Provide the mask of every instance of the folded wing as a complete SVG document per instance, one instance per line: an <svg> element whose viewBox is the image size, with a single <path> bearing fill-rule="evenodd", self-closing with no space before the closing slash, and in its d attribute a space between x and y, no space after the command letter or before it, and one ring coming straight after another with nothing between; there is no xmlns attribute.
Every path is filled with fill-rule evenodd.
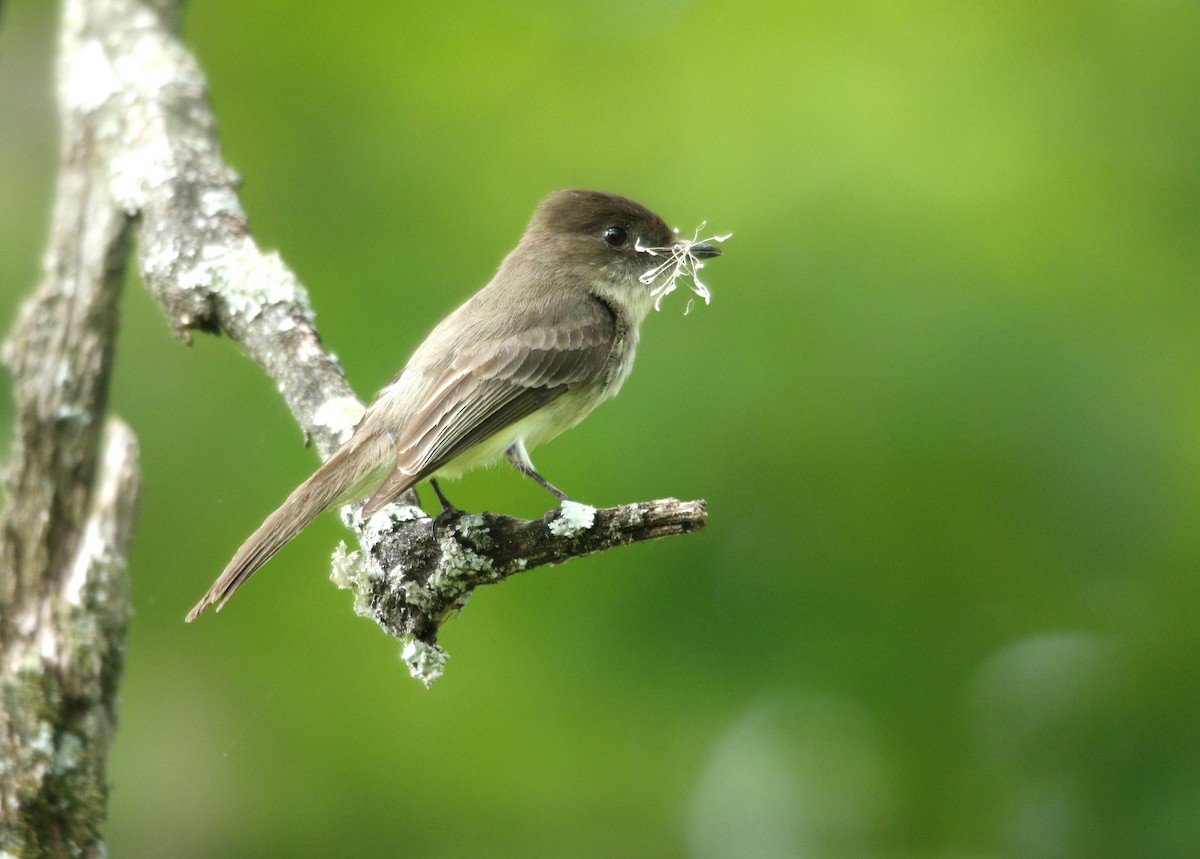
<svg viewBox="0 0 1200 859"><path fill-rule="evenodd" d="M560 323L531 328L506 338L484 341L458 354L432 387L432 392L396 439L396 463L391 473L362 509L367 517L421 480L434 473L476 445L541 408L569 390L593 381L603 371L613 346L617 325L610 311L597 301L593 311L569 325Z"/></svg>

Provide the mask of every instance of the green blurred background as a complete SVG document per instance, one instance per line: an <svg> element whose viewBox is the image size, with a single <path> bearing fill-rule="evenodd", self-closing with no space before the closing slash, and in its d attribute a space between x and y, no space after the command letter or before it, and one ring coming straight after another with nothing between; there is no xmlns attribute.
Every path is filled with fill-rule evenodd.
<svg viewBox="0 0 1200 859"><path fill-rule="evenodd" d="M618 399L535 455L542 471L577 496L599 505L671 495L709 499L706 532L574 562L481 591L443 634L449 673L428 692L406 674L396 643L356 616L328 579L328 553L345 532L331 515L288 548L220 615L186 627L181 619L244 537L315 463L269 381L229 343L209 337L183 348L133 278L126 293L112 405L139 433L147 488L132 563L135 611L112 774L110 856L917 857L1176 857L1200 853L1200 153L1200 5L1182 0L975 3L313 3L194 0L184 32L208 74L226 157L245 179L243 200L259 242L281 253L309 288L323 335L362 397L384 384L434 323L490 277L542 195L564 186L598 187L635 197L687 232L702 220L734 237L705 272L715 298L685 317L677 294L646 325L637 371ZM37 280L55 165L52 3L14 0L0 33L0 327ZM507 468L452 485L460 506L539 516L545 495ZM5 446L12 413L8 378L0 383Z"/></svg>

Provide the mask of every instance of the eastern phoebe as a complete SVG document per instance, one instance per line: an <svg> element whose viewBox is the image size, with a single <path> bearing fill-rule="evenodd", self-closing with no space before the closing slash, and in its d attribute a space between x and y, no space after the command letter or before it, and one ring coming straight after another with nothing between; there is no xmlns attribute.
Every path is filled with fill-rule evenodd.
<svg viewBox="0 0 1200 859"><path fill-rule="evenodd" d="M191 621L213 604L219 610L235 590L324 510L367 497L360 515L365 519L425 478L455 477L469 469L504 458L563 501L568 497L536 472L527 450L577 424L601 402L617 393L632 368L641 323L663 290L648 274L663 269L662 255L685 261L714 256L721 252L713 243L679 240L660 217L628 198L596 191L570 190L553 193L539 206L517 247L506 257L492 280L436 327L397 376L373 398L350 439L289 496L244 543L214 584L186 618ZM435 480L433 486L444 509L450 508Z"/></svg>

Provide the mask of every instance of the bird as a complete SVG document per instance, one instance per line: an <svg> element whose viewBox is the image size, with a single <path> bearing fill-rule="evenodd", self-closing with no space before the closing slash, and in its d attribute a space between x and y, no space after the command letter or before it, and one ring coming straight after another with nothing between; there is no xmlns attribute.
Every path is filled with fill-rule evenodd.
<svg viewBox="0 0 1200 859"><path fill-rule="evenodd" d="M189 623L213 605L219 611L234 592L289 541L326 510L365 499L359 515L364 521L424 479L430 479L444 512L454 510L436 481L505 459L561 501L570 499L534 469L528 450L581 422L598 404L617 394L632 369L642 322L655 304L656 280L665 269L662 258L694 262L721 253L715 243L678 238L661 217L629 198L601 191L574 189L552 193L538 206L517 246L504 258L492 280L436 326L397 375L371 401L348 440L322 464L244 542L208 591L186 616Z"/></svg>

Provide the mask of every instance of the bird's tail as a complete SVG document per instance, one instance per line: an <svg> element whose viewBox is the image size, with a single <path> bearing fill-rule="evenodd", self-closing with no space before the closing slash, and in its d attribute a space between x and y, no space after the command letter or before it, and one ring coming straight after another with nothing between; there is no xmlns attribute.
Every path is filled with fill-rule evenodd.
<svg viewBox="0 0 1200 859"><path fill-rule="evenodd" d="M209 607L215 605L218 612L231 595L281 548L323 512L332 507L370 493L373 488L371 477L387 462L385 458L392 449L390 441L386 436L373 435L360 440L353 439L337 451L288 497L243 544L210 589L188 614L186 620L192 622Z"/></svg>

